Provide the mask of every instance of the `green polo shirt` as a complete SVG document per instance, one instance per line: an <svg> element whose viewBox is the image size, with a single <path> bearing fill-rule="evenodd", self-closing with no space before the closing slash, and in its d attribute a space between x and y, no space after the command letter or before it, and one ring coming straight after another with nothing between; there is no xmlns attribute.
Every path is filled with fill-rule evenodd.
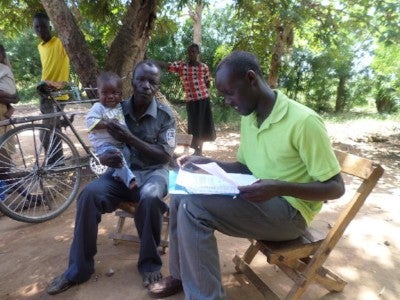
<svg viewBox="0 0 400 300"><path fill-rule="evenodd" d="M271 179L292 182L304 183L318 181L326 181L340 172L340 167L332 148L331 143L322 119L312 110L301 104L290 99L279 91L275 91L277 95L277 99L272 111L266 120L258 127L255 113L242 117L241 124L241 137L239 149L237 155L238 161L248 166L255 177L262 179ZM308 224L321 209L323 201L308 201L288 196L282 195L294 208L298 209Z"/></svg>

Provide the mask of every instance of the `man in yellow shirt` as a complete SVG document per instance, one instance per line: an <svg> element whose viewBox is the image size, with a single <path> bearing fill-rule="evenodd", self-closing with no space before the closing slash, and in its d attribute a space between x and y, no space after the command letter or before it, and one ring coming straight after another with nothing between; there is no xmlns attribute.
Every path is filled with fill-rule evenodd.
<svg viewBox="0 0 400 300"><path fill-rule="evenodd" d="M43 13L36 13L33 19L33 26L37 35L42 41L38 46L42 68L41 80L46 82L51 85L57 86L57 83L65 82L69 82L70 66L70 62L66 51L59 38L52 36L49 17ZM56 140L52 143L56 149L49 151L48 138L44 137L44 145L49 156L48 159L48 164L53 164L61 161L63 156L61 141ZM58 108L54 106L52 102L46 97L41 96L40 103L40 109L43 114L56 112ZM55 121L59 129L59 118L52 118L48 119L44 119L43 124L53 125ZM57 100L68 100L68 95L57 97ZM61 105L62 109L65 105Z"/></svg>

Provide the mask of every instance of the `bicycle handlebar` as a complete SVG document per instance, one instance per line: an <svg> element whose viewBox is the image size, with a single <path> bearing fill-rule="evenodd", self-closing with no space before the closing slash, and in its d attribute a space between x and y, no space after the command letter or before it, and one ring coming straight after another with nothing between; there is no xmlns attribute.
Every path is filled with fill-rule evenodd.
<svg viewBox="0 0 400 300"><path fill-rule="evenodd" d="M40 94L47 96L51 96L54 100L58 100L54 98L65 95L71 95L74 103L96 102L99 99L94 99L82 100L80 92L76 84L72 82L62 82L59 84L49 84L49 82L43 81L37 85L37 89ZM87 87L83 87L84 92L97 90L97 88ZM60 89L56 88L59 86L63 88ZM70 103L73 101L67 101Z"/></svg>

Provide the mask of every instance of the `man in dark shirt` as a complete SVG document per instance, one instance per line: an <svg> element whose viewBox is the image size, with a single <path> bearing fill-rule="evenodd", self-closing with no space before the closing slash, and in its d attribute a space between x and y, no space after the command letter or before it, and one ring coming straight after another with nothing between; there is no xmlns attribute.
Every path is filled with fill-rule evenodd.
<svg viewBox="0 0 400 300"><path fill-rule="evenodd" d="M161 239L162 215L168 208L163 199L167 193L168 179L168 165L170 161L176 144L175 137L175 121L171 109L153 98L159 87L161 75L158 66L150 60L146 60L139 63L134 70L132 82L134 93L132 97L122 102L122 106L127 128L122 127L118 122L109 121L108 130L114 138L126 144L131 149L131 158L128 163L136 178L137 188L131 190L126 187L123 182L116 181L112 176L112 170L101 177L88 184L81 193L77 201L77 209L74 236L71 247L68 268L63 274L53 279L47 290L48 294L58 294L68 289L72 286L87 281L94 272L94 257L97 251L96 245L98 226L102 214L114 211L121 201L129 201L139 202L135 215L135 223L141 240L138 267L143 279L143 285L146 286L162 278L161 270L162 262L157 249ZM119 166L123 158L115 153L106 153L98 157L102 164L113 167Z"/></svg>

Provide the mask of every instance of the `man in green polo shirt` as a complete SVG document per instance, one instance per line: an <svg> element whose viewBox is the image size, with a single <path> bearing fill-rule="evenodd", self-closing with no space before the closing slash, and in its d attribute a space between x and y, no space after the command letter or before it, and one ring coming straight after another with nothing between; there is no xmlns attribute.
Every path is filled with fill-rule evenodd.
<svg viewBox="0 0 400 300"><path fill-rule="evenodd" d="M314 111L288 98L280 92L270 88L264 78L257 58L249 52L236 51L224 58L216 68L216 87L226 103L242 115L240 144L236 162L217 162L226 172L251 174L260 179L251 185L238 187L240 192L236 197L221 195L171 195L170 214L170 276L150 286L150 295L159 298L166 297L183 290L187 299L225 299L226 295L221 282L217 244L214 235L215 230L232 236L262 240L281 241L294 239L302 235L313 218L320 210L324 200L340 198L344 192L344 185L340 172L340 167L333 150L326 130L322 120ZM208 163L216 160L197 156L184 156L178 159L178 165L183 166L189 163Z"/></svg>

